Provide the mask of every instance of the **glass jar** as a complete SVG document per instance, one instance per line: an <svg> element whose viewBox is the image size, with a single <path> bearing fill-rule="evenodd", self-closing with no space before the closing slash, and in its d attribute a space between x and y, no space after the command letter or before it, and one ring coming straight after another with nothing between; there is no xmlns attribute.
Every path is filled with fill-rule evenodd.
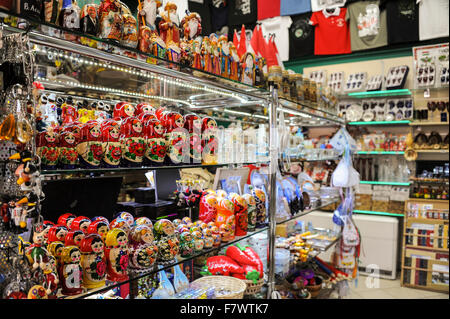
<svg viewBox="0 0 450 319"><path fill-rule="evenodd" d="M303 82L303 78L301 74L295 74L294 77L296 93L295 95L297 101L304 101L304 97Z"/></svg>
<svg viewBox="0 0 450 319"><path fill-rule="evenodd" d="M309 92L309 96L310 100L313 104L317 104L317 85L315 81L310 81Z"/></svg>
<svg viewBox="0 0 450 319"><path fill-rule="evenodd" d="M290 93L290 97L293 101L297 101L297 93L296 78L297 74L293 73L289 75L289 79Z"/></svg>
<svg viewBox="0 0 450 319"><path fill-rule="evenodd" d="M279 96L282 96L282 70L280 66L272 66L269 68L269 72L268 81L270 82L272 81L278 88L278 92Z"/></svg>
<svg viewBox="0 0 450 319"><path fill-rule="evenodd" d="M282 71L282 97L287 98L285 99L290 99L290 90L289 77L289 73L287 70L283 70L285 71Z"/></svg>
<svg viewBox="0 0 450 319"><path fill-rule="evenodd" d="M304 79L303 80L303 84L302 88L304 99L304 101L310 102L311 101L310 98L310 80L306 78Z"/></svg>

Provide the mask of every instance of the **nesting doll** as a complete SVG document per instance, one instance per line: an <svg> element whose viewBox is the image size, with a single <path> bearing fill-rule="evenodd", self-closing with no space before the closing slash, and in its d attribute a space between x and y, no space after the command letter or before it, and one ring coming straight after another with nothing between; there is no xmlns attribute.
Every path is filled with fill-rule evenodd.
<svg viewBox="0 0 450 319"><path fill-rule="evenodd" d="M166 156L167 142L165 136L165 129L160 120L156 119L145 122L144 127L144 134L146 139L146 143L145 162L149 165L154 166L163 165Z"/></svg>
<svg viewBox="0 0 450 319"><path fill-rule="evenodd" d="M123 8L125 8L122 18L123 20L123 32L121 41L120 41L122 45L128 47L133 48L137 48L138 42L138 36L137 23L136 18L132 15L130 11L126 5L122 4Z"/></svg>
<svg viewBox="0 0 450 319"><path fill-rule="evenodd" d="M103 157L102 162L104 167L111 167L109 168L119 167L122 156L122 147L120 141L120 126L118 122L113 120L105 120L101 125L102 147L103 153Z"/></svg>
<svg viewBox="0 0 450 319"><path fill-rule="evenodd" d="M204 228L203 230L202 228L202 233L203 237L202 238L204 242L204 247L207 248L212 248L214 244L214 240L212 230L209 228Z"/></svg>
<svg viewBox="0 0 450 319"><path fill-rule="evenodd" d="M85 235L83 231L79 230L69 230L66 235L64 241L65 246L79 246L82 240L84 239Z"/></svg>
<svg viewBox="0 0 450 319"><path fill-rule="evenodd" d="M85 234L89 233L88 232L88 228L91 223L91 221L88 217L82 216L78 216L72 221L71 225L70 230L80 230Z"/></svg>
<svg viewBox="0 0 450 319"><path fill-rule="evenodd" d="M247 204L248 227L248 231L253 231L255 230L256 222L256 201L253 195L249 194L242 195Z"/></svg>
<svg viewBox="0 0 450 319"><path fill-rule="evenodd" d="M59 135L54 128L50 128L46 131L37 133L36 138L36 154L40 157L41 161L41 167L44 169L55 169L58 163L59 155L59 149L58 145L59 141Z"/></svg>
<svg viewBox="0 0 450 319"><path fill-rule="evenodd" d="M218 198L217 210L216 225L219 229L220 233L222 237L222 241L225 242L232 240L235 236L235 223L234 206L233 202L226 198Z"/></svg>
<svg viewBox="0 0 450 319"><path fill-rule="evenodd" d="M215 225L210 228L212 234L213 240L213 247L217 247L221 245L222 239L219 228Z"/></svg>
<svg viewBox="0 0 450 319"><path fill-rule="evenodd" d="M96 4L92 3L88 3L83 6L81 12L81 18L80 22L81 30L82 33L87 34L94 36L96 36L99 30L99 26L98 13L99 6Z"/></svg>
<svg viewBox="0 0 450 319"><path fill-rule="evenodd" d="M127 235L128 236L131 231L131 228L129 224L125 219L118 217L111 221L109 227L111 230L117 228L118 228L124 231Z"/></svg>
<svg viewBox="0 0 450 319"><path fill-rule="evenodd" d="M202 233L200 230L196 230L191 233L194 240L194 252L196 252L197 253L202 251L204 247L204 242Z"/></svg>
<svg viewBox="0 0 450 319"><path fill-rule="evenodd" d="M147 269L151 267L155 264L158 250L157 246L154 242L154 238L152 228L147 225L140 225L133 227L129 236L130 254L130 266L136 271L141 271Z"/></svg>
<svg viewBox="0 0 450 319"><path fill-rule="evenodd" d="M212 165L217 164L217 151L218 147L217 128L217 122L213 118L209 117L204 117L202 121L202 163L206 165Z"/></svg>
<svg viewBox="0 0 450 319"><path fill-rule="evenodd" d="M59 159L58 161L60 166L65 169L73 169L78 166L79 162L78 157L77 146L79 141L72 129L76 126L71 125L66 127L63 127L60 133L59 142Z"/></svg>
<svg viewBox="0 0 450 319"><path fill-rule="evenodd" d="M122 163L126 166L138 166L142 165L145 152L145 141L142 122L138 118L134 117L129 117L124 119L121 126L121 136L120 138L122 150Z"/></svg>
<svg viewBox="0 0 450 319"><path fill-rule="evenodd" d="M197 164L201 163L202 155L202 145L201 141L202 123L201 118L195 114L189 114L185 116L185 123L184 127L189 133L190 157L190 163L197 163Z"/></svg>
<svg viewBox="0 0 450 319"><path fill-rule="evenodd" d="M123 30L122 3L118 0L102 0L100 4L98 12L99 22L99 32L98 36L103 39L106 39L118 42L122 39Z"/></svg>
<svg viewBox="0 0 450 319"><path fill-rule="evenodd" d="M48 242L49 244L53 242L64 242L67 234L68 230L65 226L57 224L58 225L53 226L49 229L48 238Z"/></svg>
<svg viewBox="0 0 450 319"><path fill-rule="evenodd" d="M218 42L218 47L220 62L220 72L221 76L228 78L229 78L230 74L230 49L228 40L227 36L223 35L219 37Z"/></svg>
<svg viewBox="0 0 450 319"><path fill-rule="evenodd" d="M105 240L107 232L109 231L109 222L101 219L97 219L97 220L92 221L88 228L88 234L96 234L100 235L103 241Z"/></svg>
<svg viewBox="0 0 450 319"><path fill-rule="evenodd" d="M211 42L209 38L205 36L202 40L201 48L202 64L202 70L210 73L213 73L213 59L211 46Z"/></svg>
<svg viewBox="0 0 450 319"><path fill-rule="evenodd" d="M156 116L152 113L146 112L141 112L137 117L143 124L145 127L145 123L151 120L157 120Z"/></svg>
<svg viewBox="0 0 450 319"><path fill-rule="evenodd" d="M28 292L27 296L24 298L22 299L48 299L47 291L44 286L40 285L33 285Z"/></svg>
<svg viewBox="0 0 450 319"><path fill-rule="evenodd" d="M165 236L167 237L162 237L158 242L157 244L158 248L158 260L163 264L167 263L168 262L172 262L173 260L179 252L179 239L175 236Z"/></svg>
<svg viewBox="0 0 450 319"><path fill-rule="evenodd" d="M63 242L64 241L54 241L50 243L49 244L47 248L47 249L50 255L52 255L56 260L56 264L57 268L60 266L61 262L61 257L63 249L65 246Z"/></svg>
<svg viewBox="0 0 450 319"><path fill-rule="evenodd" d="M115 228L110 230L107 234L105 241L105 252L107 263L107 279L111 281L118 282L127 280L128 278L127 270L129 261L128 236L121 228Z"/></svg>
<svg viewBox="0 0 450 319"><path fill-rule="evenodd" d="M152 222L149 218L145 217L139 217L135 220L135 224L136 226L141 225L146 225L150 227L153 231L153 224Z"/></svg>
<svg viewBox="0 0 450 319"><path fill-rule="evenodd" d="M93 289L103 287L105 284L106 274L106 270L105 245L100 235L96 234L88 234L82 241L80 245L81 257L81 264L83 276L83 286L88 289Z"/></svg>
<svg viewBox="0 0 450 319"><path fill-rule="evenodd" d="M180 113L176 112L168 112L165 116L163 123L166 129L167 142L168 144L166 162L169 165L179 165L186 162L189 163L188 159L189 155L189 151L188 138L187 132L184 128L185 121L183 117Z"/></svg>
<svg viewBox="0 0 450 319"><path fill-rule="evenodd" d="M61 293L64 295L74 295L82 293L82 279L81 254L80 249L76 246L71 245L63 248L61 255L61 264L59 267L59 277L61 284Z"/></svg>
<svg viewBox="0 0 450 319"><path fill-rule="evenodd" d="M59 25L67 29L74 31L80 31L80 15L81 11L76 1L77 0L69 0L63 2L63 6L59 15ZM66 34L66 40L75 40L77 36L70 34Z"/></svg>
<svg viewBox="0 0 450 319"><path fill-rule="evenodd" d="M45 247L47 246L48 242L49 231L51 228L52 227L56 225L53 222L49 221L43 221L43 228L44 228L43 232L44 240L43 242Z"/></svg>
<svg viewBox="0 0 450 319"><path fill-rule="evenodd" d="M123 120L126 118L135 116L136 108L131 104L127 102L120 102L115 105L113 112L113 119L117 121Z"/></svg>
<svg viewBox="0 0 450 319"><path fill-rule="evenodd" d="M184 231L179 235L180 245L179 249L180 251L180 255L183 257L188 257L192 255L194 251L194 240L192 234L188 231Z"/></svg>
<svg viewBox="0 0 450 319"><path fill-rule="evenodd" d="M146 53L151 53L152 47L152 35L153 33L151 29L147 26L142 26L139 28L138 47L139 51Z"/></svg>
<svg viewBox="0 0 450 319"><path fill-rule="evenodd" d="M120 212L117 217L120 218L124 219L126 221L130 228L134 226L134 224L135 220L133 215L131 213L127 212Z"/></svg>
<svg viewBox="0 0 450 319"><path fill-rule="evenodd" d="M255 199L256 205L256 226L257 228L264 227L267 215L266 212L266 195L264 191L261 189L255 188L252 190L252 194Z"/></svg>
<svg viewBox="0 0 450 319"><path fill-rule="evenodd" d="M231 195L230 193L230 200L233 202L234 206L235 218L236 226L235 235L238 236L244 236L247 234L248 226L248 210L247 203L243 197L236 193L232 193Z"/></svg>
<svg viewBox="0 0 450 319"><path fill-rule="evenodd" d="M242 68L241 71L240 81L245 84L252 85L256 84L255 83L255 70L256 72L255 58L254 54L250 52L247 52L242 56L241 61Z"/></svg>
<svg viewBox="0 0 450 319"><path fill-rule="evenodd" d="M230 56L229 54L230 64L230 72L229 77L230 79L235 81L239 81L240 76L240 61L236 46L232 43L234 42L229 42Z"/></svg>
<svg viewBox="0 0 450 319"><path fill-rule="evenodd" d="M175 235L175 227L171 221L167 219L159 219L154 225L154 232L156 240L159 240L164 237L170 237Z"/></svg>
<svg viewBox="0 0 450 319"><path fill-rule="evenodd" d="M61 116L62 124L63 126L74 122L78 119L78 114L76 106L73 105L73 101L71 97L68 97L65 101L61 106Z"/></svg>
<svg viewBox="0 0 450 319"><path fill-rule="evenodd" d="M204 222L207 223L211 222L216 220L217 212L217 199L215 195L213 194L207 194L203 196L202 195L199 206L199 219Z"/></svg>
<svg viewBox="0 0 450 319"><path fill-rule="evenodd" d="M69 213L66 213L62 215L58 218L57 224L60 225L64 226L68 229L70 229L70 228L72 221L77 217L73 214Z"/></svg>
<svg viewBox="0 0 450 319"><path fill-rule="evenodd" d="M99 167L103 156L102 141L100 125L97 121L88 121L81 127L80 138L80 142L77 147L77 151L79 155L80 163L83 166L89 168L95 168Z"/></svg>
<svg viewBox="0 0 450 319"><path fill-rule="evenodd" d="M153 114L155 113L155 109L151 104L145 103L140 103L136 105L136 107L135 116L142 120L142 118L138 117L142 114L145 114L150 113L148 114Z"/></svg>

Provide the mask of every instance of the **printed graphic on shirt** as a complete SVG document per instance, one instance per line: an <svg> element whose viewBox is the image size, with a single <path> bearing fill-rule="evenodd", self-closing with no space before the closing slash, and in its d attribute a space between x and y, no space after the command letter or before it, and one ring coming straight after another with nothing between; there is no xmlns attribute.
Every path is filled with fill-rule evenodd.
<svg viewBox="0 0 450 319"><path fill-rule="evenodd" d="M236 0L235 3L235 10L240 13L240 14L245 15L251 14L251 1L249 0Z"/></svg>
<svg viewBox="0 0 450 319"><path fill-rule="evenodd" d="M398 5L398 10L399 18L406 19L413 21L416 19L416 5L410 0L398 0L397 7Z"/></svg>
<svg viewBox="0 0 450 319"><path fill-rule="evenodd" d="M300 40L304 40L308 38L313 30L307 19L303 20L300 20L296 23L295 28L293 31L294 37Z"/></svg>
<svg viewBox="0 0 450 319"><path fill-rule="evenodd" d="M371 4L366 6L366 10L365 14L360 13L358 17L358 36L361 38L378 35L379 30L380 26L380 14L378 5Z"/></svg>
<svg viewBox="0 0 450 319"><path fill-rule="evenodd" d="M223 6L226 6L226 1L224 0L212 0L212 3L214 7L219 8L223 3Z"/></svg>

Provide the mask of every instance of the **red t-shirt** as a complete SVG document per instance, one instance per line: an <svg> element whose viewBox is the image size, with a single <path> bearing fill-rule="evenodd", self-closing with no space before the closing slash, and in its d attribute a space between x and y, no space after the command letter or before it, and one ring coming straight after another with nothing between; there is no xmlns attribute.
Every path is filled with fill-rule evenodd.
<svg viewBox="0 0 450 319"><path fill-rule="evenodd" d="M257 6L258 20L262 20L274 17L280 16L280 12L281 0L258 0L257 2Z"/></svg>
<svg viewBox="0 0 450 319"><path fill-rule="evenodd" d="M323 11L318 11L313 13L310 20L315 27L315 48L314 55L325 55L344 54L351 53L351 46L349 28L348 24L345 18L347 9L341 7L338 15L329 15L328 17L324 15Z"/></svg>

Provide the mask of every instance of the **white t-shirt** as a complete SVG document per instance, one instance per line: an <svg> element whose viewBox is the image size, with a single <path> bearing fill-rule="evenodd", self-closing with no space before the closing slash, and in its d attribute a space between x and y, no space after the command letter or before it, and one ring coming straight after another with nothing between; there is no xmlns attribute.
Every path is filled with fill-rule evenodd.
<svg viewBox="0 0 450 319"><path fill-rule="evenodd" d="M312 12L322 11L323 9L330 8L341 7L345 5L346 1L347 0L311 0L311 8Z"/></svg>
<svg viewBox="0 0 450 319"><path fill-rule="evenodd" d="M161 1L162 5L159 9L161 14L164 10L165 5L169 2L175 3L177 7L177 13L179 17L180 21L186 16L186 15L185 11L188 10L188 0L163 0L165 1Z"/></svg>
<svg viewBox="0 0 450 319"><path fill-rule="evenodd" d="M421 41L436 38L449 36L449 0L421 0L419 4L419 38Z"/></svg>
<svg viewBox="0 0 450 319"><path fill-rule="evenodd" d="M280 16L271 18L259 21L261 25L263 36L267 39L269 38L269 34L275 34L275 43L277 47L280 57L283 62L289 60L289 29L292 23L292 19L288 16Z"/></svg>

